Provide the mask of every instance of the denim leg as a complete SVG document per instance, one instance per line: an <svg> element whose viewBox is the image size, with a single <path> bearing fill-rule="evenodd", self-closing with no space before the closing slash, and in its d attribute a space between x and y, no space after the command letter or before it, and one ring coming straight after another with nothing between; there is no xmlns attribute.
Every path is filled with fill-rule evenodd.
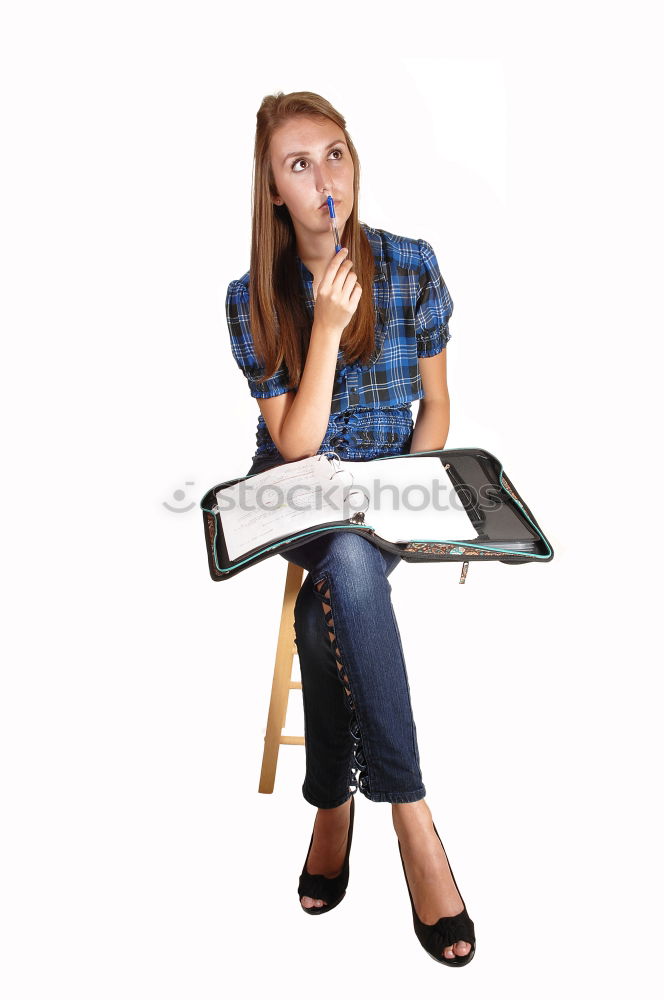
<svg viewBox="0 0 664 1000"><path fill-rule="evenodd" d="M295 604L295 639L300 667L304 714L306 769L302 792L308 802L320 808L333 808L342 804L350 795L349 780L353 749L353 741L349 728L349 713L338 675L336 661L319 601L313 591L310 573L302 585Z"/></svg>
<svg viewBox="0 0 664 1000"><path fill-rule="evenodd" d="M315 730L312 752L317 763L308 769L303 789L304 797L323 808L323 801L338 804L358 788L370 801L409 802L425 797L403 649L392 605L388 575L402 559L385 553L357 532L337 531L281 555L309 570L307 595L298 596L296 630L305 695L305 738ZM342 697L351 742L351 761L345 763L349 740L342 736L341 703L330 682L332 666ZM321 635L312 612L311 597L319 601L323 630ZM352 769L356 774L357 788L353 788Z"/></svg>

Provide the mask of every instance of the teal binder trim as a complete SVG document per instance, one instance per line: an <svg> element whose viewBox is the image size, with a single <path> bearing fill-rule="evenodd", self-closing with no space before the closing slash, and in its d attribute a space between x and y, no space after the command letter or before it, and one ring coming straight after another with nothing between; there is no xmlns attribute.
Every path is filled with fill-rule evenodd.
<svg viewBox="0 0 664 1000"><path fill-rule="evenodd" d="M227 573L244 564L252 561L258 556L282 545L285 540L292 541L313 534L319 535L322 531L341 530L345 528L357 529L357 525L335 525L328 528L321 528L305 532L290 536L254 553L251 557L233 563L233 565L225 569L219 566L217 558L216 548L216 544L218 532L218 520L215 515L215 530L214 539L212 545L215 567L219 573ZM206 512L214 515L213 511L201 508ZM364 525L361 527L368 527Z"/></svg>

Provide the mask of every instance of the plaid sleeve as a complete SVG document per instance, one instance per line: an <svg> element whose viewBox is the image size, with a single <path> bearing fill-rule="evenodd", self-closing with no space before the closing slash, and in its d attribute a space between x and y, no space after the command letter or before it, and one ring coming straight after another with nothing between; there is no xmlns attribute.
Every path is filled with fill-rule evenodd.
<svg viewBox="0 0 664 1000"><path fill-rule="evenodd" d="M245 284L238 280L233 280L228 287L226 299L226 315L230 336L232 352L235 360L247 379L251 395L255 398L269 398L289 391L287 368L283 364L272 377L260 384L256 379L264 373L264 369L259 363L256 357L249 322L249 292Z"/></svg>
<svg viewBox="0 0 664 1000"><path fill-rule="evenodd" d="M419 291L416 310L417 357L429 357L440 353L446 346L451 336L449 331L448 322L453 310L453 303L440 271L434 252L430 244L422 239L417 239L421 258L421 268L419 280Z"/></svg>

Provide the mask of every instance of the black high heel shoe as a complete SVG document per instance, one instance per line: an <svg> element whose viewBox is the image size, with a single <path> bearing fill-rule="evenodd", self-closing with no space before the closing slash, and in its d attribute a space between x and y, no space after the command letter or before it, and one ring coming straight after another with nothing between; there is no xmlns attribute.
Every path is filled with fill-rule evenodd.
<svg viewBox="0 0 664 1000"><path fill-rule="evenodd" d="M474 924L468 914L462 896L463 909L459 914L449 917L441 917L432 925L422 923L416 912L406 872L400 845L398 840L400 857L410 899L415 933L422 946L429 955L437 961L448 966L463 966L471 961L475 953L475 941ZM445 958L442 953L445 949L458 941L467 941L472 948L466 956L456 956L452 959ZM461 895L450 865L450 872L456 888ZM434 829L444 851L442 842L434 823Z"/></svg>
<svg viewBox="0 0 664 1000"><path fill-rule="evenodd" d="M345 896L349 878L349 857L352 839L354 816L354 797L351 797L350 814L346 851L342 870L337 876L330 878L320 874L310 874L307 870L307 864L313 840L313 831L307 854L298 885L298 895L300 899L305 896L315 899L323 899L326 905L306 907L300 903L301 908L306 914L317 915L327 912L337 906Z"/></svg>

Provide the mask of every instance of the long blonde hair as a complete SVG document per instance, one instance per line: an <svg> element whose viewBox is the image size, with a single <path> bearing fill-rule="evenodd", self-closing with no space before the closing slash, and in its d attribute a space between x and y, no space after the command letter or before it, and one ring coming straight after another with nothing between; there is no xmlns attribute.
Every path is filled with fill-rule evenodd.
<svg viewBox="0 0 664 1000"><path fill-rule="evenodd" d="M367 363L374 349L375 314L373 300L374 258L371 246L358 218L360 165L357 153L346 128L345 119L330 103L316 93L306 92L280 93L264 97L257 113L252 200L252 232L249 288L251 333L257 357L265 370L259 381L265 381L285 362L290 378L290 388L297 388L305 363L311 329L311 325L301 294L300 277L296 257L296 239L294 227L286 205L275 205L270 197L278 195L270 162L270 145L273 134L286 121L297 116L329 119L342 130L354 165L354 194L352 214L346 222L344 238L362 293L355 313L342 335L340 347L347 362Z"/></svg>

